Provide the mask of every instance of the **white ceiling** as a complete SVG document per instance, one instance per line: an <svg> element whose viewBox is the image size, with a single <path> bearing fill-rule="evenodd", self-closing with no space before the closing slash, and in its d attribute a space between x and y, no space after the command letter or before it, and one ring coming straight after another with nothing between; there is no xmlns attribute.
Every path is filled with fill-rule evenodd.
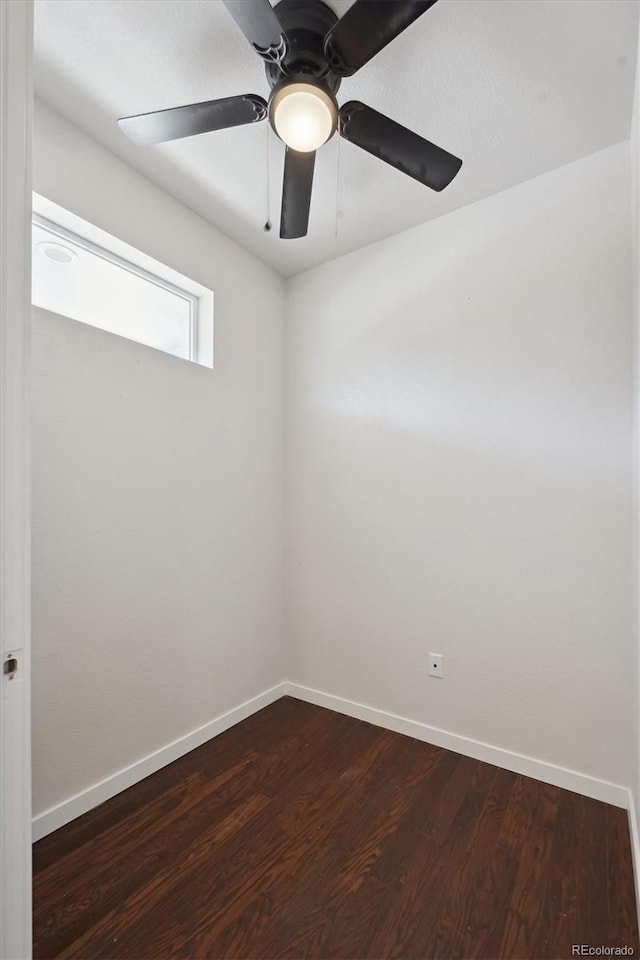
<svg viewBox="0 0 640 960"><path fill-rule="evenodd" d="M308 237L300 240L280 240L277 233L284 147L269 133L272 232L263 229L267 214L267 122L146 148L130 144L114 122L117 117L241 93L269 94L262 61L252 52L220 0L36 0L36 93L124 159L286 277L502 190L629 137L636 53L638 0L441 0L352 79L344 80L337 100L360 99L464 159L463 168L450 186L439 195L335 136L318 154ZM350 5L350 0L332 0L331 5L340 16Z"/></svg>

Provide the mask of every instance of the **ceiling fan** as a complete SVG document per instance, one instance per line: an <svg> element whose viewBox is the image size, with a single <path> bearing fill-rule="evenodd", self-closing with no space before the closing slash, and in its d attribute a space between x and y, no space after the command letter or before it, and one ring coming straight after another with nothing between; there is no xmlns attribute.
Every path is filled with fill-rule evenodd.
<svg viewBox="0 0 640 960"><path fill-rule="evenodd" d="M267 116L276 135L286 144L281 212L280 238L301 238L307 234L316 150L338 132L343 138L438 192L448 185L463 165L460 159L359 101L350 101L339 107L335 96L343 79L355 73L437 1L435 0L356 0L340 20L322 0L282 0L273 8L268 0L223 0L226 6L252 47L265 62L266 76L271 88L268 102L258 95L249 94L197 103L120 119L118 123L126 135L136 143L148 145L264 120Z"/></svg>

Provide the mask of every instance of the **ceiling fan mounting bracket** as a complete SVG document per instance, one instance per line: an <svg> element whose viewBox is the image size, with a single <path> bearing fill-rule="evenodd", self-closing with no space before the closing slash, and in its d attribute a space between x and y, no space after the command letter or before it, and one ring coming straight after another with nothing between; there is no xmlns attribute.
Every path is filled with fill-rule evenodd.
<svg viewBox="0 0 640 960"><path fill-rule="evenodd" d="M341 77L349 76L354 72L335 48L330 36L325 43L324 50L324 54L325 60L331 70Z"/></svg>
<svg viewBox="0 0 640 960"><path fill-rule="evenodd" d="M251 94L245 95L245 100L251 105L254 111L255 119L256 123L265 119L268 111L264 101L261 97Z"/></svg>
<svg viewBox="0 0 640 960"><path fill-rule="evenodd" d="M279 42L268 47L261 47L257 44L253 45L255 50L258 54L265 62L274 64L279 67L285 59L287 48L287 44L284 38L281 38Z"/></svg>

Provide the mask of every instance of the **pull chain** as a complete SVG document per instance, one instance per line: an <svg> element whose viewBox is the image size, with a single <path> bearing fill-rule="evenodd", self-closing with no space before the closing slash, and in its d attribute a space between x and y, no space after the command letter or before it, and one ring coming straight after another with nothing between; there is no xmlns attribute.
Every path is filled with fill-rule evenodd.
<svg viewBox="0 0 640 960"><path fill-rule="evenodd" d="M266 220L264 226L264 231L267 232L271 231L272 225L270 217L271 205L270 169L270 157L269 134L269 123L265 123L266 133Z"/></svg>
<svg viewBox="0 0 640 960"><path fill-rule="evenodd" d="M337 152L336 175L336 196L335 225L334 237L338 239L338 226L339 208L341 196L340 184L341 178L341 164L340 137L337 137Z"/></svg>

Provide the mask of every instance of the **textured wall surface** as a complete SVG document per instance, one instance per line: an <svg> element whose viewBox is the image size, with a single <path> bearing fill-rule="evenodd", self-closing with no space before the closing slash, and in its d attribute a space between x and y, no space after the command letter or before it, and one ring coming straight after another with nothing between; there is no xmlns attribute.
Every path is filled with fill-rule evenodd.
<svg viewBox="0 0 640 960"><path fill-rule="evenodd" d="M290 283L287 307L286 460L288 613L292 680L602 779L630 784L633 742L631 553L632 549L632 350L628 143L624 143L297 277ZM427 678L428 650L444 654L444 680Z"/></svg>
<svg viewBox="0 0 640 960"><path fill-rule="evenodd" d="M283 679L282 576L282 365L283 281L266 267L51 112L41 109L37 115L34 146L34 190L216 291L215 368L210 370L73 321L35 310L33 333L33 733L34 811L36 815Z"/></svg>

